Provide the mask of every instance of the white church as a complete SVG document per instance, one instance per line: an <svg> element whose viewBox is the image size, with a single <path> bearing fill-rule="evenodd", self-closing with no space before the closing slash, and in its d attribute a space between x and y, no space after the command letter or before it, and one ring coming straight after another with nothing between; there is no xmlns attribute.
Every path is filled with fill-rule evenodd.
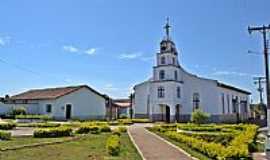
<svg viewBox="0 0 270 160"><path fill-rule="evenodd" d="M190 73L181 67L181 65L178 60L178 52L176 47L169 34L170 26L168 22L165 27L166 32L166 36L160 43L160 51L156 55L156 64L153 68L153 74L151 79L134 86L134 100L133 104L135 117L140 118L149 118L153 121L178 122L186 122L190 120L191 113L196 109L200 109L205 112L210 113L210 122L229 122L234 123L238 121L247 119L250 115L249 104L249 97L251 93L245 90L219 82L220 81L199 77Z"/></svg>

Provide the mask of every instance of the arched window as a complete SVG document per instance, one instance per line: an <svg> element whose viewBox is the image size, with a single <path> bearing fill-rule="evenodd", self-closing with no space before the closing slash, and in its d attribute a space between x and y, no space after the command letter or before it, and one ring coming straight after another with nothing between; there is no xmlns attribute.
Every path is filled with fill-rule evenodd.
<svg viewBox="0 0 270 160"><path fill-rule="evenodd" d="M160 86L159 88L158 86L158 98L164 98L165 96L165 91L164 87Z"/></svg>
<svg viewBox="0 0 270 160"><path fill-rule="evenodd" d="M194 93L193 96L193 110L199 109L200 102L200 98L199 93Z"/></svg>
<svg viewBox="0 0 270 160"><path fill-rule="evenodd" d="M174 77L176 81L178 79L178 75L177 71L174 71Z"/></svg>
<svg viewBox="0 0 270 160"><path fill-rule="evenodd" d="M166 62L166 60L164 56L162 57L161 58L161 64L165 64Z"/></svg>
<svg viewBox="0 0 270 160"><path fill-rule="evenodd" d="M159 75L159 79L162 80L165 78L165 71L164 70L160 70Z"/></svg>
<svg viewBox="0 0 270 160"><path fill-rule="evenodd" d="M181 96L181 88L179 87L177 87L177 98L180 98Z"/></svg>

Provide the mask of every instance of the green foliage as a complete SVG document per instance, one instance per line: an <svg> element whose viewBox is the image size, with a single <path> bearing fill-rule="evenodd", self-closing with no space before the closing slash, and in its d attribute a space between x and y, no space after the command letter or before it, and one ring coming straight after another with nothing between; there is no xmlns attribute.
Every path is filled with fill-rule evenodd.
<svg viewBox="0 0 270 160"><path fill-rule="evenodd" d="M122 125L129 125L133 124L133 123L131 119L118 119L118 122Z"/></svg>
<svg viewBox="0 0 270 160"><path fill-rule="evenodd" d="M113 126L119 125L119 122L117 121L111 121L107 123L110 125Z"/></svg>
<svg viewBox="0 0 270 160"><path fill-rule="evenodd" d="M148 119L132 119L132 122L135 123L149 123L152 122Z"/></svg>
<svg viewBox="0 0 270 160"><path fill-rule="evenodd" d="M117 129L122 133L126 133L127 132L127 128L125 127L118 127Z"/></svg>
<svg viewBox="0 0 270 160"><path fill-rule="evenodd" d="M11 115L25 115L26 113L26 109L23 107L18 107L20 108L15 108L11 111Z"/></svg>
<svg viewBox="0 0 270 160"><path fill-rule="evenodd" d="M16 123L10 122L1 122L0 125L0 130L10 130L14 128L15 126L16 128Z"/></svg>
<svg viewBox="0 0 270 160"><path fill-rule="evenodd" d="M31 127L42 128L57 127L61 126L61 124L57 123L51 123L45 122L47 123L20 123L16 125L19 127Z"/></svg>
<svg viewBox="0 0 270 160"><path fill-rule="evenodd" d="M107 140L106 145L106 149L109 154L113 156L115 156L119 155L120 151L120 137L116 135L114 135L110 136Z"/></svg>
<svg viewBox="0 0 270 160"><path fill-rule="evenodd" d="M191 120L192 122L196 124L201 124L206 122L209 117L209 114L208 114L204 112L199 109L196 109L193 113L192 111Z"/></svg>
<svg viewBox="0 0 270 160"><path fill-rule="evenodd" d="M11 133L10 132L0 131L0 139L3 140L10 140L11 138Z"/></svg>
<svg viewBox="0 0 270 160"><path fill-rule="evenodd" d="M15 118L18 119L40 119L46 121L50 120L53 118L51 116L45 115L16 115Z"/></svg>
<svg viewBox="0 0 270 160"><path fill-rule="evenodd" d="M51 128L35 129L34 132L34 137L41 138L45 138L60 137L71 136L72 134L72 130L71 128L63 127L57 127L55 128Z"/></svg>
<svg viewBox="0 0 270 160"><path fill-rule="evenodd" d="M202 125L199 130L197 125L187 124L189 125L182 125L186 127L185 129L190 128L187 130L198 130L202 131L205 126L207 131L208 131L211 126L219 131L214 133L211 129L211 132L207 132L187 131L182 132L178 133L174 131L167 131L164 127L160 126L155 127L153 130L158 132L175 141L185 144L189 147L206 155L210 158L215 159L223 159L221 160L230 159L234 159L249 158L249 153L250 149L254 143L258 127L254 125L248 125L244 124L236 125ZM225 132L222 132L224 128Z"/></svg>
<svg viewBox="0 0 270 160"><path fill-rule="evenodd" d="M89 133L96 134L100 133L100 130L98 126L94 126L84 125L80 127L79 127L77 131L76 129L76 133L79 134L88 134Z"/></svg>
<svg viewBox="0 0 270 160"><path fill-rule="evenodd" d="M111 132L111 128L107 125L103 125L105 126L99 126L101 132Z"/></svg>

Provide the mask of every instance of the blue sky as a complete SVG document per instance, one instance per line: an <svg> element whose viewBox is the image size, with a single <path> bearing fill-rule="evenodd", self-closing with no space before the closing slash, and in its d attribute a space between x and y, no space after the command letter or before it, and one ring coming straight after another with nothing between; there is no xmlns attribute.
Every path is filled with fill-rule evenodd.
<svg viewBox="0 0 270 160"><path fill-rule="evenodd" d="M270 16L269 11L270 1L266 0L251 1L247 0L206 0L202 1L194 0L167 0L138 0L134 1L120 0L48 0L44 1L28 0L10 0L0 2L0 66L1 70L0 83L0 95L13 94L32 88L38 88L82 84L88 84L99 91L114 97L123 97L127 96L132 86L137 83L145 80L151 76L154 59L160 41L164 35L163 26L168 15L171 19L172 31L172 36L179 50L179 61L185 69L197 75L219 80L252 91L256 102L258 94L252 81L253 76L263 74L263 59L262 55L248 54L248 49L257 52L262 52L261 35L257 34L249 35L247 31L247 25L270 24Z"/></svg>

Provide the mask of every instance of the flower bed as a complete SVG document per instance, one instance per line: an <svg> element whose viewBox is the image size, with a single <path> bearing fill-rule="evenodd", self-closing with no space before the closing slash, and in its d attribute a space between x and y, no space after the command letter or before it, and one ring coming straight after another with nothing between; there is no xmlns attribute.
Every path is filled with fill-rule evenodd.
<svg viewBox="0 0 270 160"><path fill-rule="evenodd" d="M42 128L57 127L61 126L61 124L57 123L23 123L16 125L19 127L31 127Z"/></svg>
<svg viewBox="0 0 270 160"><path fill-rule="evenodd" d="M59 137L71 136L72 134L72 130L71 128L63 127L57 127L55 128L50 128L42 129L38 129L34 130L34 137L43 138Z"/></svg>
<svg viewBox="0 0 270 160"><path fill-rule="evenodd" d="M258 126L252 125L236 125L238 126L232 125L233 126L225 125L215 125L216 128L226 128L232 130L234 129L235 131L231 133L233 137L231 140L226 142L226 145L222 145L222 143L218 143L214 141L210 141L209 137L211 134L214 135L214 131L210 129L212 133L199 133L193 132L195 133L190 132L189 134L185 133L178 133L174 131L166 131L163 127L158 127L152 128L156 131L169 138L173 140L184 144L193 149L206 155L210 158L215 159L234 159L249 158L249 147L253 144L256 134ZM205 126L205 130L209 131L209 127L210 126ZM216 136L219 133L225 135L224 133L220 132L216 132ZM201 125L199 131L203 130ZM192 127L197 127L196 125ZM198 128L194 129L197 130ZM221 138L223 137L218 137Z"/></svg>

